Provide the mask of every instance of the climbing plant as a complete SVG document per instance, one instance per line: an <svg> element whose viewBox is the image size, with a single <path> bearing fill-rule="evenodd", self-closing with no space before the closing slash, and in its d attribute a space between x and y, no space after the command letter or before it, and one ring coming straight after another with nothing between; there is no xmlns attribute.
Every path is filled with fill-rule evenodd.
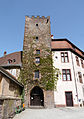
<svg viewBox="0 0 84 119"><path fill-rule="evenodd" d="M29 46L28 48L23 50L23 59L22 61L23 65L21 70L19 79L27 88L28 91L32 86L36 85L35 86L37 85L44 89L45 90L54 90L56 88L56 84L58 79L59 70L53 66L52 53L50 48L46 47L46 45L44 44L40 44L39 48L41 52L39 53L41 54L36 54L36 51L38 47L36 43L34 42L29 42ZM40 78L35 79L34 76L34 74L35 70L39 70L40 74ZM40 57L40 62L38 65L35 61L36 56L37 57Z"/></svg>

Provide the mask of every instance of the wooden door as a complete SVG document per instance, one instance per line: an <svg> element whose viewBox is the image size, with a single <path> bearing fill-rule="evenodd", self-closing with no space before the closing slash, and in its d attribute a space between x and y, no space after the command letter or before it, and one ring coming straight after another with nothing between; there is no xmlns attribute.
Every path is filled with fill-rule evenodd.
<svg viewBox="0 0 84 119"><path fill-rule="evenodd" d="M72 92L65 92L66 100L66 106L73 106L73 101Z"/></svg>
<svg viewBox="0 0 84 119"><path fill-rule="evenodd" d="M33 106L41 106L41 100L39 95L34 95L32 101L31 102Z"/></svg>
<svg viewBox="0 0 84 119"><path fill-rule="evenodd" d="M30 105L33 106L44 106L44 99L43 90L37 86L35 87L31 90L30 97Z"/></svg>

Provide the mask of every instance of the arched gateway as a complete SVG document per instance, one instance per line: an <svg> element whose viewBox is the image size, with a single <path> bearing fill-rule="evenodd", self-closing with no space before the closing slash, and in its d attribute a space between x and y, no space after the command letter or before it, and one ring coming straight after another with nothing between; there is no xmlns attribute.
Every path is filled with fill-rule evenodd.
<svg viewBox="0 0 84 119"><path fill-rule="evenodd" d="M31 90L30 95L30 105L33 106L44 106L44 96L43 91L40 87L36 86Z"/></svg>

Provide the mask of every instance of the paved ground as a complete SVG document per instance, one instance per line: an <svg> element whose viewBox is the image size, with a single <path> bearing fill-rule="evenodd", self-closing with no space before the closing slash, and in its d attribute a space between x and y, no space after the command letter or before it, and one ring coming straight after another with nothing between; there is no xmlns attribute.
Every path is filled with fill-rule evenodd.
<svg viewBox="0 0 84 119"><path fill-rule="evenodd" d="M74 108L61 108L47 109L27 109L21 113L16 115L14 118L15 119L84 119L84 108L76 108L72 107Z"/></svg>

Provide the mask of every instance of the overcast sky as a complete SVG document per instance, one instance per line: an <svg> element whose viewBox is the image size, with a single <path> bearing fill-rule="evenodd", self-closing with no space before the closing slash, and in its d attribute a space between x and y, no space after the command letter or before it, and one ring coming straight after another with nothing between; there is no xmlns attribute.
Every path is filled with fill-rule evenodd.
<svg viewBox="0 0 84 119"><path fill-rule="evenodd" d="M50 16L51 22L51 32L54 36L54 38L66 38L68 39L78 47L82 50L84 51L84 0L0 0L0 56L3 56L4 51L7 51L7 53L10 53L23 50L24 29L25 23L25 15L31 16L33 15L38 16L36 15L45 16Z"/></svg>

